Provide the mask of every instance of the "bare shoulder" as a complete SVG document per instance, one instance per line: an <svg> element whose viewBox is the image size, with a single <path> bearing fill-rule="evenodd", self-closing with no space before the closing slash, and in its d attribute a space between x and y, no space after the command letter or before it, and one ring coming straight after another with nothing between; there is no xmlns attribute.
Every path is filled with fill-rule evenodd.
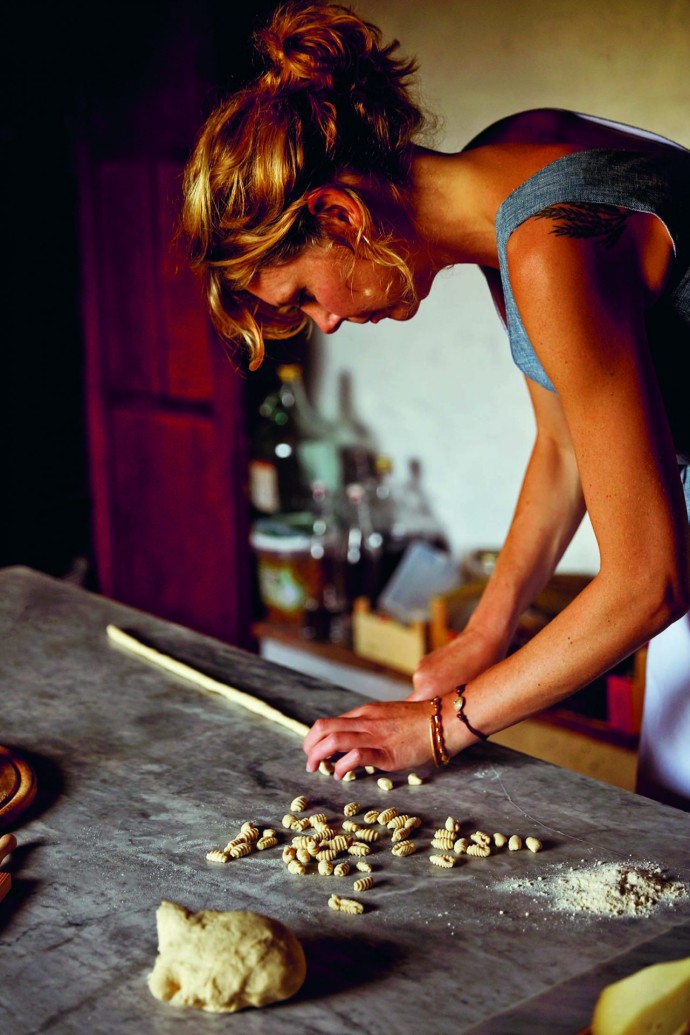
<svg viewBox="0 0 690 1035"><path fill-rule="evenodd" d="M534 289L536 276L546 285L566 279L573 283L587 284L590 291L610 291L615 287L617 295L634 297L649 306L655 302L665 286L673 260L673 245L664 224L654 215L609 205L570 202L550 205L536 213L517 228L508 242L507 257L514 287L529 279Z"/></svg>
<svg viewBox="0 0 690 1035"><path fill-rule="evenodd" d="M552 144L569 142L575 127L579 123L578 115L565 109L549 108L535 108L511 114L491 124L470 140L464 149L465 151L489 145L514 143L525 144Z"/></svg>

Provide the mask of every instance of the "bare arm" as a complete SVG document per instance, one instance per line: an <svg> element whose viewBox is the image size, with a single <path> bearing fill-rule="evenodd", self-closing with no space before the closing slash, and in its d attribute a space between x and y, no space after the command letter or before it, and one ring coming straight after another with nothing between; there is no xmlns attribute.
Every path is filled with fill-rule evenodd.
<svg viewBox="0 0 690 1035"><path fill-rule="evenodd" d="M648 350L644 313L662 287L669 242L655 217L640 215L615 223L616 233L603 240L589 234L556 234L553 218L530 219L512 235L508 252L513 290L526 330L559 396L556 402L533 390L538 435L506 547L471 627L484 629L484 668L471 675L450 662L451 647L435 675L435 692L442 695L447 747L454 754L475 739L453 716L451 687L467 680L467 712L472 725L489 735L561 700L606 671L687 610L690 600L687 521L670 432ZM343 752L338 772L369 761L385 768L401 767L421 752L428 721L429 702L422 700L363 707L335 720L319 720L304 742L311 767L328 753ZM581 517L584 499L600 550L600 571L587 588L525 647L501 661L506 635L524 607L550 574Z"/></svg>
<svg viewBox="0 0 690 1035"><path fill-rule="evenodd" d="M410 700L423 700L450 691L459 683L465 683L505 656L522 613L539 593L553 573L584 514L584 505L573 447L558 397L528 380L537 426L537 434L511 525L494 570L480 601L465 630L450 644L426 656L413 677L414 690Z"/></svg>
<svg viewBox="0 0 690 1035"><path fill-rule="evenodd" d="M583 494L600 550L601 570L586 590L525 647L475 679L470 689L473 725L490 733L560 700L604 672L686 611L689 600L687 521L671 438L646 339L644 312L661 286L659 223L651 217L634 217L629 228L604 247L599 239L553 235L550 220L530 220L513 235L508 252L514 293L528 334L557 391L579 471Z"/></svg>

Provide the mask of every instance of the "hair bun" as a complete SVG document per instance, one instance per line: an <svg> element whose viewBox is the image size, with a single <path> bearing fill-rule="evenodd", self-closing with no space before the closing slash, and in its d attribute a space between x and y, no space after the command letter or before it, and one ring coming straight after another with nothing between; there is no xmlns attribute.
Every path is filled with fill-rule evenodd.
<svg viewBox="0 0 690 1035"><path fill-rule="evenodd" d="M338 5L320 5L299 3L286 4L275 12L269 24L256 35L257 49L264 54L268 67L264 79L270 87L290 89L308 84L313 89L332 89L339 78L346 72L350 79L360 62L379 50L380 36L376 28L363 22L347 9Z"/></svg>

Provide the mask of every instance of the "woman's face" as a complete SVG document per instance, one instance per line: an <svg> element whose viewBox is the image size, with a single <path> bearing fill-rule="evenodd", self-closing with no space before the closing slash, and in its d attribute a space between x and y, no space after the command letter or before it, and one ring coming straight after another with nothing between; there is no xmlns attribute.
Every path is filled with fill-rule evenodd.
<svg viewBox="0 0 690 1035"><path fill-rule="evenodd" d="M382 319L407 320L415 314L420 301L407 299L403 279L397 271L383 268L366 259L353 259L351 251L340 245L309 245L298 257L282 265L267 268L257 275L248 288L249 292L271 306L295 306L303 311L324 334L332 333L345 321L358 324L377 323Z"/></svg>

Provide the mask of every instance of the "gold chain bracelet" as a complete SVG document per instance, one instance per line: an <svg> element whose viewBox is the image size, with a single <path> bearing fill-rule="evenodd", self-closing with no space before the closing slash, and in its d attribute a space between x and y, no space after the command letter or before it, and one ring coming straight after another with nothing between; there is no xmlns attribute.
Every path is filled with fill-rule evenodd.
<svg viewBox="0 0 690 1035"><path fill-rule="evenodd" d="M432 714L430 718L430 736L433 759L437 768L441 768L448 765L449 759L446 751L443 730L443 723L441 709L441 698L437 696L433 698L431 702L432 708Z"/></svg>

